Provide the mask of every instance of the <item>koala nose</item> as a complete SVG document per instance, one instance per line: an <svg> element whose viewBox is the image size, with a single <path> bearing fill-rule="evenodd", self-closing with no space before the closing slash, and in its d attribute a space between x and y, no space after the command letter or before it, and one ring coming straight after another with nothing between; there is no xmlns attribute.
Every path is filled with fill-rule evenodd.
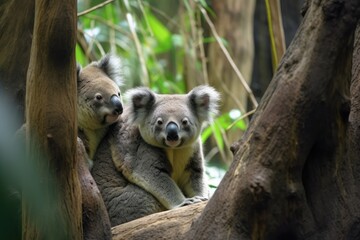
<svg viewBox="0 0 360 240"><path fill-rule="evenodd" d="M115 114L119 115L123 113L123 107L119 97L115 95L113 95L110 100L111 105L115 108L114 110L114 114Z"/></svg>
<svg viewBox="0 0 360 240"><path fill-rule="evenodd" d="M172 122L170 122L166 127L166 131L167 137L165 138L169 141L177 141L179 139L178 132L178 127L176 123Z"/></svg>

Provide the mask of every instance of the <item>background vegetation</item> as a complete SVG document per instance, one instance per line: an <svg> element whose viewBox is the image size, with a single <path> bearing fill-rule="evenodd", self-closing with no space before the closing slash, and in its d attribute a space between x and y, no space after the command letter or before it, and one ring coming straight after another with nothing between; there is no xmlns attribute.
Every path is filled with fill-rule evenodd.
<svg viewBox="0 0 360 240"><path fill-rule="evenodd" d="M202 140L207 143L205 149L211 186L216 186L220 180L231 160L230 145L246 130L249 119L257 105L258 101L271 78L273 69L285 48L280 11L274 7L279 7L279 1L243 1L227 1L222 4L211 1L174 0L170 1L136 0L115 1L79 0L78 5L79 16L76 55L78 63L85 65L109 52L119 55L123 61L123 71L125 82L122 87L123 93L127 89L141 85L149 87L159 93L185 93L195 85L210 84L216 87L222 94L223 101L221 114L215 118L213 123L203 131ZM285 4L285 13L300 7L301 1L295 1L291 4ZM252 72L256 72L254 82L257 99L249 86L253 76ZM255 44L262 50L262 59L256 58ZM270 67L270 74L258 74L263 66ZM290 16L294 22L301 17L298 11L298 16ZM269 44L274 51L271 55ZM292 26L291 32L298 26ZM224 66L218 70L219 64ZM228 19L232 14L234 19Z"/></svg>

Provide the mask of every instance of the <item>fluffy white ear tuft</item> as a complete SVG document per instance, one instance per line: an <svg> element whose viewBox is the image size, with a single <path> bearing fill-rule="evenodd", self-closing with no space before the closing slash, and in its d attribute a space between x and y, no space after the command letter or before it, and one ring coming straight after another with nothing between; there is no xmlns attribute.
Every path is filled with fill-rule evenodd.
<svg viewBox="0 0 360 240"><path fill-rule="evenodd" d="M125 97L129 103L130 107L129 109L130 117L130 121L135 122L133 123L138 123L142 122L147 115L150 110L155 102L156 98L156 95L149 89L144 87L140 87L138 88L130 89L125 93Z"/></svg>
<svg viewBox="0 0 360 240"><path fill-rule="evenodd" d="M107 54L97 62L95 64L107 74L115 83L119 86L123 85L123 73L122 68L123 68L121 59L117 56L112 54Z"/></svg>
<svg viewBox="0 0 360 240"><path fill-rule="evenodd" d="M211 120L212 115L216 115L218 113L218 109L220 100L220 94L212 87L206 85L203 85L196 87L188 93L188 97L190 102L191 107L194 108L196 114L198 114L199 120L202 122Z"/></svg>

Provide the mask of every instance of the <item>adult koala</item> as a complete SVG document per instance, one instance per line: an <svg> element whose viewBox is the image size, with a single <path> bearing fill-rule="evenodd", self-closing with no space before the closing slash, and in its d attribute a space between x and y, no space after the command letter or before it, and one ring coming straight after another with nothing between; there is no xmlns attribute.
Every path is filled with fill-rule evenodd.
<svg viewBox="0 0 360 240"><path fill-rule="evenodd" d="M108 214L101 195L89 170L92 165L92 159L100 142L107 132L110 126L118 121L123 110L119 86L122 81L121 66L121 61L117 56L108 54L103 57L99 61L93 62L83 68L78 65L77 72L77 100L78 134L78 147L77 145L79 163L78 172L82 192L83 222L84 239L88 240L93 239L111 239L111 227Z"/></svg>
<svg viewBox="0 0 360 240"><path fill-rule="evenodd" d="M166 95L156 94L146 88L138 88L130 90L127 94L130 103L126 106L121 121L110 130L104 141L100 144L94 159L92 174L100 190L107 208L112 226L118 225L153 213L202 201L208 199L208 191L204 173L204 160L202 150L202 145L199 138L203 123L211 119L211 113L216 113L220 95L210 86L200 86L195 88L187 94L175 95Z"/></svg>
<svg viewBox="0 0 360 240"><path fill-rule="evenodd" d="M110 125L118 121L119 117L123 113L123 108L119 86L122 84L121 63L120 59L117 56L108 54L98 61L97 62L93 62L82 69L78 64L77 71L77 90L78 98L77 103L78 129L78 135L84 143L90 165L92 165L92 159L100 142L105 135Z"/></svg>
<svg viewBox="0 0 360 240"><path fill-rule="evenodd" d="M111 227L109 218L105 204L92 176L91 176L87 160L94 155L98 144L106 133L110 125L118 121L123 109L118 85L121 78L121 69L120 59L113 55L106 55L97 62L93 62L82 69L79 65L77 69L77 93L78 127L77 150L78 166L77 170L81 186L82 200L82 223L84 238L85 240L112 239ZM17 145L25 145L26 131L26 123L18 131L15 137Z"/></svg>

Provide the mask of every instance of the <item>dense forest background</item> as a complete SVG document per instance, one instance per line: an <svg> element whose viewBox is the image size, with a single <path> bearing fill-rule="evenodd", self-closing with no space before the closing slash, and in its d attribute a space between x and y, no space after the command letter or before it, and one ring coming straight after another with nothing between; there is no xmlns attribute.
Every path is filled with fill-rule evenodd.
<svg viewBox="0 0 360 240"><path fill-rule="evenodd" d="M215 1L108 1L108 5L99 5L103 1L93 1L79 0L78 5L78 29L76 53L77 59L83 66L99 58L107 52L114 52L123 58L125 84L121 87L123 91L139 85L147 86L160 93L185 93L198 84L212 84L223 94L221 113L212 125L205 129L202 138L204 143L210 137L206 149L206 158L209 164L225 170L233 158L229 150L232 143L246 130L249 119L269 83L278 62L285 48L291 41L300 23L302 1L226 1L222 3ZM215 186L219 172L209 172L215 179ZM94 5L99 7L88 12Z"/></svg>

